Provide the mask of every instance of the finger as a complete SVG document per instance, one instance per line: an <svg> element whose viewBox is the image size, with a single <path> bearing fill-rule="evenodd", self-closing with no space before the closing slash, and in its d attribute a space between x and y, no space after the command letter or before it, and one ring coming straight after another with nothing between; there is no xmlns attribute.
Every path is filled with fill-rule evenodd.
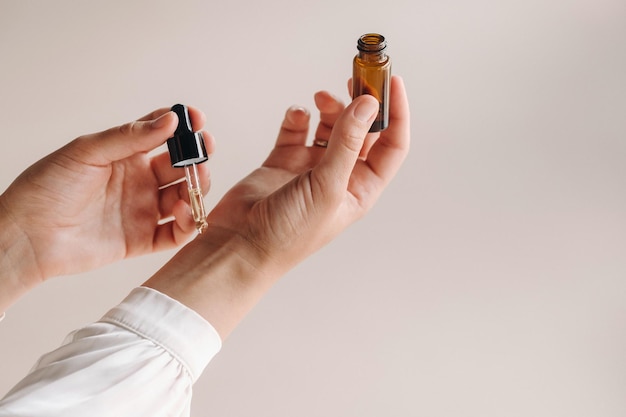
<svg viewBox="0 0 626 417"><path fill-rule="evenodd" d="M180 200L173 208L172 213L174 217L173 233L174 231L174 241L177 242L186 239L191 235L197 233L195 222L192 214L190 205L184 201Z"/></svg>
<svg viewBox="0 0 626 417"><path fill-rule="evenodd" d="M157 181L158 186L161 187L168 185L173 182L181 180L185 175L184 169L172 167L169 152L164 152L154 156L151 160L151 166Z"/></svg>
<svg viewBox="0 0 626 417"><path fill-rule="evenodd" d="M365 159L374 142L378 139L379 135L376 131L375 133L369 133L366 138L359 157L361 159ZM349 77L347 84L348 93L352 98L353 92L353 79Z"/></svg>
<svg viewBox="0 0 626 417"><path fill-rule="evenodd" d="M163 107L163 108L158 109L153 111L142 117L137 119L137 121L149 121L154 120L165 114L170 111L170 108Z"/></svg>
<svg viewBox="0 0 626 417"><path fill-rule="evenodd" d="M88 164L97 165L107 165L112 162L124 159L138 153L148 152L163 144L174 133L178 120L177 116L172 112L168 111L156 119L130 122L98 133L80 137L70 144L69 150L74 152L74 156L79 160Z"/></svg>
<svg viewBox="0 0 626 417"><path fill-rule="evenodd" d="M292 106L287 110L280 129L275 145L276 147L300 145L305 145L308 134L310 115L309 111L305 108L296 106Z"/></svg>
<svg viewBox="0 0 626 417"><path fill-rule="evenodd" d="M172 167L169 153L164 152L153 157L151 161L151 166L154 174L157 179L157 183L160 187L165 186L182 178L185 176L184 169ZM215 140L213 136L206 131L202 131L206 150L208 155L212 155L215 149ZM200 163L198 167L200 178L204 178L205 174L208 176L208 163Z"/></svg>
<svg viewBox="0 0 626 417"><path fill-rule="evenodd" d="M337 120L331 134L327 150L317 166L313 169L311 176L325 189L336 190L336 186L346 190L351 173L362 147L366 135L378 111L379 106L377 100L370 96L364 95L354 100L342 113Z"/></svg>
<svg viewBox="0 0 626 417"><path fill-rule="evenodd" d="M193 130L196 131L200 130L203 128L206 121L206 116L202 111L195 107L191 106L187 106ZM169 108L162 108L154 111L138 119L138 121L146 121L155 120L172 109Z"/></svg>
<svg viewBox="0 0 626 417"><path fill-rule="evenodd" d="M173 210L174 219L165 223L159 225L156 229L153 242L153 246L155 251L170 249L179 246L187 241L192 236L196 233L195 224L191 215L190 207L184 201L180 200Z"/></svg>
<svg viewBox="0 0 626 417"><path fill-rule="evenodd" d="M314 99L316 106L320 112L320 120L315 135L315 139L319 139L328 141L333 127L337 119L345 107L343 102L328 92L324 91L320 91L314 95Z"/></svg>
<svg viewBox="0 0 626 417"><path fill-rule="evenodd" d="M78 138L72 146L79 159L89 164L104 165L129 157L137 153L148 152L163 144L169 138L173 135L178 122L177 116L172 112L165 109L158 109L136 121L131 122L94 134ZM191 106L190 111L190 119L195 130L199 130L204 125L205 117L201 111Z"/></svg>
<svg viewBox="0 0 626 417"><path fill-rule="evenodd" d="M160 218L163 219L173 216L173 207L180 201L189 202L189 198L186 183L182 178L179 182L171 184L166 187L159 190L159 199L158 203Z"/></svg>
<svg viewBox="0 0 626 417"><path fill-rule="evenodd" d="M189 115L192 126L193 131L196 132L202 129L206 122L206 116L202 111L195 107L191 106L187 106L189 113Z"/></svg>
<svg viewBox="0 0 626 417"><path fill-rule="evenodd" d="M380 132L374 132L372 133L368 133L365 139L364 144L361 150L359 157L361 159L366 159L372 147L380 136Z"/></svg>
<svg viewBox="0 0 626 417"><path fill-rule="evenodd" d="M181 201L190 204L189 192L187 182L181 179L181 181L171 184L159 190L159 211L161 218L166 218L173 215L175 206ZM198 168L200 179L200 188L203 196L209 192L211 185L211 180L207 164L201 164Z"/></svg>
<svg viewBox="0 0 626 417"><path fill-rule="evenodd" d="M389 126L386 130L382 131L379 137L368 154L366 161L371 170L386 183L391 180L397 171L408 152L410 143L410 117L409 106L405 88L402 78L395 76L391 79L390 98L390 105Z"/></svg>

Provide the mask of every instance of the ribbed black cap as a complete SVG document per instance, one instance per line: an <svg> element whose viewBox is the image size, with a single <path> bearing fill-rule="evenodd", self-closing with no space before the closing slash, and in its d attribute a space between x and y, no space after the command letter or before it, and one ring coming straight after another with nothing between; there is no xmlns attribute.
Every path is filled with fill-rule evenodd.
<svg viewBox="0 0 626 417"><path fill-rule="evenodd" d="M181 104L176 104L170 109L177 114L179 120L178 125L173 137L167 140L171 163L173 167L183 167L187 165L202 163L208 160L208 156L206 150L204 140L201 132L193 132L187 107Z"/></svg>

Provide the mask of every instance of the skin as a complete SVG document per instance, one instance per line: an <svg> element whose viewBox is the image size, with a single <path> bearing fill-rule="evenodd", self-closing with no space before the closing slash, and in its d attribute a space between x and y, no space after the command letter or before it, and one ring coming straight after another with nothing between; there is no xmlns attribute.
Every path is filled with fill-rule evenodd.
<svg viewBox="0 0 626 417"><path fill-rule="evenodd" d="M184 171L171 167L167 153L152 156L148 154L172 136L178 122L176 114L166 109L159 109L135 121L101 132L80 137L34 164L21 174L0 197L0 278L0 312L4 311L24 293L50 277L87 271L118 260L179 246L195 234L195 226L189 212L187 191L184 183L170 184L184 177ZM201 130L206 117L198 109L190 108L190 117L195 130ZM203 193L208 192L209 184L208 164L200 164L200 176L205 178ZM208 153L213 152L214 140L207 132L203 132Z"/></svg>
<svg viewBox="0 0 626 417"><path fill-rule="evenodd" d="M327 92L320 92L314 97L322 119L316 131L316 139L329 140L328 149L307 145L309 114L305 109L292 107L287 111L274 147L264 163L232 188L208 215L209 230L188 244L168 263L144 284L167 294L194 309L209 321L224 339L271 286L291 268L329 242L348 226L366 214L395 175L408 153L410 134L408 102L402 78L394 77L391 84L390 99L390 125L384 132L369 134L368 130L378 111L378 102L371 96L359 96L346 107Z"/></svg>
<svg viewBox="0 0 626 417"><path fill-rule="evenodd" d="M322 247L370 210L402 164L409 150L410 134L408 102L402 78L392 77L390 93L390 125L384 132L367 133L378 111L378 103L372 96L359 96L346 106L328 92L318 92L314 98L321 117L314 138L328 141L328 148L307 145L310 115L304 108L292 107L287 111L273 149L263 164L229 190L207 217L208 229L187 244L145 284L187 305L208 320L224 340L268 289L291 268ZM0 312L5 310L25 292L52 276L82 272L118 260L180 245L196 232L189 212L186 185L174 182L182 177L182 171L170 167L167 153L150 157L149 152L161 145L173 134L177 123L176 115L166 109L160 109L134 122L96 134L80 137L27 169L0 197ZM189 108L194 130L202 129L205 117L197 109ZM208 153L213 151L214 139L204 131ZM200 176L208 178L207 164L200 164ZM206 194L209 180L203 182Z"/></svg>

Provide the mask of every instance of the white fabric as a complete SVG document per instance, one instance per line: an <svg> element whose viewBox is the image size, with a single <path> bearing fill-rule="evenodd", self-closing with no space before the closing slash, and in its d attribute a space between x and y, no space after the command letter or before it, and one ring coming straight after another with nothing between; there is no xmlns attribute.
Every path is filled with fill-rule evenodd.
<svg viewBox="0 0 626 417"><path fill-rule="evenodd" d="M141 287L134 289L124 301L110 311L99 321L71 333L60 348L43 356L36 364L32 371L0 401L0 417L26 417L99 417L104 416L131 417L188 417L190 413L192 386L212 358L221 349L221 339L213 327L194 311L153 289Z"/></svg>

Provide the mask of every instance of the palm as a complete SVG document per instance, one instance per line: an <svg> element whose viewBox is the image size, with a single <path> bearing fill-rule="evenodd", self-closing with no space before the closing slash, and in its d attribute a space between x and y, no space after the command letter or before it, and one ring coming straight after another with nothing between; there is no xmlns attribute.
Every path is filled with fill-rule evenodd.
<svg viewBox="0 0 626 417"><path fill-rule="evenodd" d="M234 231L247 236L257 228L272 230L277 233L276 240L284 242L288 234L296 232L302 221L306 218L307 200L310 195L310 184L307 173L314 167L324 150L295 145L287 147L275 148L263 165L242 180L229 191L209 215L209 222L216 226ZM300 216L293 215L298 212Z"/></svg>
<svg viewBox="0 0 626 417"><path fill-rule="evenodd" d="M80 272L128 257L174 247L190 236L193 230L193 223L189 215L185 216L185 204L181 200L187 197L184 183L171 184L183 176L182 170L171 168L167 153L151 157L147 153L160 144L172 133L177 121L175 115L167 114L167 109L161 109L146 116L136 123L79 138L33 165L17 178L2 196L0 203L27 236L43 277ZM168 118L166 124L157 128L150 127L149 121L161 115ZM203 123L202 116L193 111L197 124ZM212 138L207 134L209 150L213 145ZM202 167L201 172L208 175L208 168ZM209 190L207 183L202 191Z"/></svg>
<svg viewBox="0 0 626 417"><path fill-rule="evenodd" d="M316 103L320 111L320 123L315 134L316 139L331 141L328 149L306 146L309 119L308 114L291 109L287 113L274 148L262 166L245 178L229 191L208 216L209 224L239 236L251 243L279 264L285 261L297 262L329 241L348 225L362 216L374 203L403 160L408 149L408 110L403 87L396 79L392 87L392 108L398 121L381 135L369 134L363 142L348 131L356 125L343 123L335 129L335 123L343 114L344 106L327 93L317 93ZM345 140L352 136L356 141Z"/></svg>
<svg viewBox="0 0 626 417"><path fill-rule="evenodd" d="M46 253L37 257L52 261L59 270L53 274L87 270L125 257L147 252L152 249L154 231L159 218L158 207L158 185L150 167L150 160L144 155L138 155L103 167L86 165L69 160L59 151L30 168L11 186L20 190L7 204L15 207L28 222L23 228L29 236L36 254ZM71 269L61 266L68 257L72 258Z"/></svg>
<svg viewBox="0 0 626 417"><path fill-rule="evenodd" d="M334 231L345 227L345 223L354 217L354 211L362 208L349 190L343 192L338 203L330 210L324 206L325 192L317 187L311 173L326 152L324 148L306 146L306 136L308 132L308 118L303 114L287 114L296 120L285 119L274 148L263 164L231 189L208 216L209 224L241 236L263 250L284 255L287 250L302 253L307 253L324 244L334 236ZM328 140L335 121L345 106L323 94L317 96L321 114L321 121L316 133L316 139ZM354 169L353 178L357 180L363 162L359 161ZM319 227L318 222L323 222L326 227ZM308 239L301 239L304 234Z"/></svg>
<svg viewBox="0 0 626 417"><path fill-rule="evenodd" d="M66 230L71 237L70 244L75 254L85 250L88 259L93 259L91 251L97 250L99 255L96 262L103 264L126 257L148 252L153 249L153 237L157 223L160 217L158 183L154 174L150 167L150 159L144 154L139 154L103 167L92 166L84 168L89 173L71 181L72 186L70 190L65 190L65 195L72 195L74 199L63 201L49 223L53 227ZM49 193L41 197L51 200L55 197ZM94 242L106 242L106 245L93 245Z"/></svg>

